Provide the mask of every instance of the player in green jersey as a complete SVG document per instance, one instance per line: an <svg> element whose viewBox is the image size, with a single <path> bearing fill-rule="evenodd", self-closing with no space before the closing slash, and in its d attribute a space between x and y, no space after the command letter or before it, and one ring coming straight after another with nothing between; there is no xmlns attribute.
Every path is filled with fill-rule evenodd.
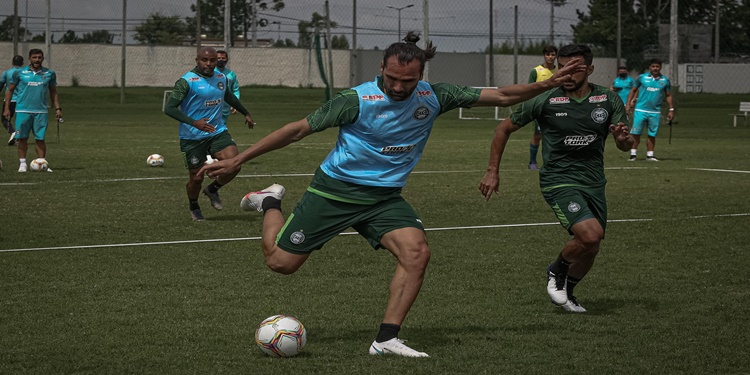
<svg viewBox="0 0 750 375"><path fill-rule="evenodd" d="M242 208L257 210L264 213L261 247L267 266L275 272L289 274L296 272L314 252L349 227L355 228L375 249L386 248L398 261L390 286L390 293L380 329L368 352L374 355L388 354L422 358L429 355L404 345L398 336L401 325L420 291L431 254L425 231L416 212L400 194L409 174L420 158L437 116L453 108L473 106L508 106L531 98L566 81L571 73L585 69L580 60L575 61L544 82L480 89L443 83L430 83L422 80L425 63L436 54L431 42L424 51L416 45L420 37L413 32L409 32L403 42L394 43L385 50L381 66L382 75L350 90L344 90L307 117L290 123L271 133L234 158L220 161L202 168L210 177L234 173L245 162L298 141L314 133L338 127L339 136L334 148L318 169L307 191L287 220L281 213L281 203L285 190L283 186L275 184L261 191L247 194L241 204Z"/></svg>
<svg viewBox="0 0 750 375"><path fill-rule="evenodd" d="M604 143L609 133L613 135L617 148L623 151L629 151L634 141L626 125L627 119L622 101L617 94L601 86L590 84L587 79L594 69L592 52L587 46L570 44L559 49L558 62L562 68L576 57L583 57L587 67L586 71L573 74L571 79L558 88L554 88L522 104L512 115L501 122L495 130L487 171L479 186L481 192L488 201L493 193L499 193L499 165L510 135L532 120L538 120L542 135L544 164L540 171L540 186L544 197L561 223L573 237L566 243L557 259L547 269L547 290L552 302L563 307L566 311L585 312L573 294L575 286L591 269L605 234L607 215L605 192L604 160Z"/></svg>

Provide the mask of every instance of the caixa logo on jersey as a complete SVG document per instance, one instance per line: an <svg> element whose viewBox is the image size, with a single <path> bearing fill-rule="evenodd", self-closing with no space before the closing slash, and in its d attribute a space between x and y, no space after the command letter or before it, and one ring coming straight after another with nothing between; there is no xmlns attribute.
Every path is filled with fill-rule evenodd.
<svg viewBox="0 0 750 375"><path fill-rule="evenodd" d="M415 119L419 120L423 120L429 116L430 112L428 108L424 106L420 106L414 111L413 116Z"/></svg>

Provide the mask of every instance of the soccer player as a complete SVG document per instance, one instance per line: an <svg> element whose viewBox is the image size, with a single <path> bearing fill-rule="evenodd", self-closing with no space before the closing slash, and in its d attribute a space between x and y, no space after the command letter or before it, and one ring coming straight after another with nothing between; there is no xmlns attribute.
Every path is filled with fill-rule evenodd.
<svg viewBox="0 0 750 375"><path fill-rule="evenodd" d="M216 70L226 76L228 84L228 87L237 99L240 99L240 88L236 73L225 66L229 63L229 57L227 52L223 50L217 50L217 61ZM236 109L232 108L229 104L225 102L223 107L222 114L223 121L226 125L230 114L237 113Z"/></svg>
<svg viewBox="0 0 750 375"><path fill-rule="evenodd" d="M635 161L643 129L647 127L647 146L646 161L658 161L654 154L656 139L658 133L661 114L661 104L665 99L669 106L668 120L673 121L675 110L671 93L671 85L669 79L661 73L662 61L657 58L650 60L649 73L644 73L639 76L630 92L626 105L626 111L630 111L631 103L636 102L631 133L636 141L630 151L629 161Z"/></svg>
<svg viewBox="0 0 750 375"><path fill-rule="evenodd" d="M13 96L17 93L16 110L16 138L18 145L19 167L18 172L26 172L28 167L26 160L29 134L33 131L36 153L38 158L46 158L46 146L45 137L48 124L48 108L47 91L51 97L55 110L55 119L62 118L62 109L60 105L57 90L56 74L53 70L43 67L44 55L40 49L30 49L29 54L29 66L16 71L10 81L5 96L3 115L7 120L11 115L10 108ZM52 168L48 168L47 172L52 172Z"/></svg>
<svg viewBox="0 0 750 375"><path fill-rule="evenodd" d="M627 68L624 66L619 66L618 69L617 74L610 89L613 91L617 92L621 99L624 104L627 104L628 98L630 91L635 85L634 80L628 74Z"/></svg>
<svg viewBox="0 0 750 375"><path fill-rule="evenodd" d="M186 185L190 213L193 221L204 221L198 200L203 180L203 174L197 172L207 159L207 155L220 159L228 159L238 155L238 149L229 132L222 116L223 106L225 102L245 116L245 122L251 130L255 123L246 109L230 90L227 78L224 74L215 71L218 59L216 49L209 47L203 47L198 50L195 68L185 74L175 83L172 94L165 108L164 113L180 122L179 127L180 145L186 168L189 172L189 179ZM229 182L239 173L239 168L232 173L221 176L202 190L216 210L222 210L223 206L217 190Z"/></svg>
<svg viewBox="0 0 750 375"><path fill-rule="evenodd" d="M12 123L12 119L15 114L18 93L14 92L12 96L10 105L9 106L10 113L9 117L2 117L2 123L10 135L8 142L8 146L13 146L16 144L15 135L15 128ZM21 70L24 62L23 56L19 55L15 55L12 59L12 67L4 72L0 76L0 92L4 88L8 88L16 71Z"/></svg>
<svg viewBox="0 0 750 375"><path fill-rule="evenodd" d="M588 69L584 72L577 72L560 87L548 91L522 104L512 115L501 122L495 130L487 171L478 188L488 201L493 193L499 193L499 165L510 135L532 120L538 120L543 140L544 164L540 172L540 185L543 196L564 228L573 236L564 246L557 259L547 269L547 291L553 303L571 312L586 312L574 295L574 288L591 269L605 234L607 211L605 194L604 155L605 140L611 132L617 148L623 151L629 150L634 141L628 132L623 105L618 95L604 87L588 83L588 77L594 69L592 52L588 46L571 44L559 48L558 61L562 71L578 57L583 57Z"/></svg>
<svg viewBox="0 0 750 375"><path fill-rule="evenodd" d="M558 51L556 47L552 45L544 46L543 52L544 56L544 63L535 67L530 74L528 82L530 83L543 81L551 77L557 70L555 63ZM535 121L534 131L531 138L529 148L529 153L530 157L528 166L529 170L538 170L537 159L538 152L541 140L541 136L538 123Z"/></svg>
<svg viewBox="0 0 750 375"><path fill-rule="evenodd" d="M332 127L338 127L338 139L333 149L317 170L307 191L286 222L281 211L281 201L286 189L277 183L263 190L247 194L240 204L247 210L255 209L264 213L262 229L262 249L267 266L275 272L290 274L298 270L313 252L350 226L358 231L374 249L385 248L395 256L398 264L390 285L390 294L380 330L368 351L372 355L391 354L412 357L428 357L426 353L409 348L397 337L400 327L420 290L431 254L422 222L413 208L400 194L406 180L420 158L437 116L454 108L476 106L508 106L531 98L567 80L571 73L584 67L573 62L547 81L489 89L480 89L443 83L429 83L421 80L426 62L435 55L436 49L430 42L424 51L416 45L420 36L410 31L402 42L393 43L385 51L381 66L381 75L374 80L340 92L331 100L303 119L289 123L265 137L233 159L227 159L202 167L211 176L236 173L242 163Z"/></svg>

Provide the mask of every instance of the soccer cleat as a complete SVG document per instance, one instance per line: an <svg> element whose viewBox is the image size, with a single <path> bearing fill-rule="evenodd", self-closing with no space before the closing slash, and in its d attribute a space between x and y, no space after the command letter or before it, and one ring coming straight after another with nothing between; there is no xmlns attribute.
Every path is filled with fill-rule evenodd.
<svg viewBox="0 0 750 375"><path fill-rule="evenodd" d="M8 141L8 146L13 146L17 143L16 142L15 138L16 132L13 132L10 136L10 137Z"/></svg>
<svg viewBox="0 0 750 375"><path fill-rule="evenodd" d="M568 296L568 299L566 303L560 306L565 310L565 311L579 313L584 313L588 311L580 305L577 300L576 297L572 296Z"/></svg>
<svg viewBox="0 0 750 375"><path fill-rule="evenodd" d="M403 344L404 340L394 338L381 343L374 341L369 348L369 354L374 355L385 355L389 354L394 355L398 355L408 357L430 357L426 353L417 351Z"/></svg>
<svg viewBox="0 0 750 375"><path fill-rule="evenodd" d="M537 170L539 169L536 163L529 163L528 168L530 170Z"/></svg>
<svg viewBox="0 0 750 375"><path fill-rule="evenodd" d="M547 269L547 291L552 303L562 306L568 301L567 290L567 275L558 276L549 270L549 266Z"/></svg>
<svg viewBox="0 0 750 375"><path fill-rule="evenodd" d="M217 210L221 211L223 208L222 202L219 196L218 191L211 193L208 186L206 186L202 191L204 195L206 195L210 200L211 206Z"/></svg>
<svg viewBox="0 0 750 375"><path fill-rule="evenodd" d="M191 215L193 221L205 221L200 209L198 208L199 209L192 210L190 211Z"/></svg>
<svg viewBox="0 0 750 375"><path fill-rule="evenodd" d="M19 167L18 172L27 172L27 168L28 168L26 163L21 163Z"/></svg>
<svg viewBox="0 0 750 375"><path fill-rule="evenodd" d="M50 173L54 171L52 169L48 167L46 170L46 172L50 172Z"/></svg>
<svg viewBox="0 0 750 375"><path fill-rule="evenodd" d="M659 160L656 158L652 156L646 158L646 161L658 162Z"/></svg>
<svg viewBox="0 0 750 375"><path fill-rule="evenodd" d="M629 157L628 161L632 162L636 161L636 155L630 155L630 159Z"/></svg>
<svg viewBox="0 0 750 375"><path fill-rule="evenodd" d="M243 210L248 211L256 210L259 212L263 212L262 203L266 197L273 197L279 200L281 200L285 194L285 188L279 184L274 184L260 191L247 193L241 200L240 206Z"/></svg>

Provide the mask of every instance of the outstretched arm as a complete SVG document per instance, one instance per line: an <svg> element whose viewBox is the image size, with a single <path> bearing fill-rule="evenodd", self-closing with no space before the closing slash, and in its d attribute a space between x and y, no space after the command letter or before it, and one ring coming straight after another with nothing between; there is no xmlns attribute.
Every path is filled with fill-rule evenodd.
<svg viewBox="0 0 750 375"><path fill-rule="evenodd" d="M494 136L491 145L490 155L486 173L480 184L479 189L484 196L486 200L490 199L493 193L499 193L499 166L503 153L511 134L521 128L511 122L510 116L499 123L495 130Z"/></svg>
<svg viewBox="0 0 750 375"><path fill-rule="evenodd" d="M473 106L500 106L505 107L525 101L534 97L548 90L561 85L566 81L570 79L572 74L581 71L585 71L586 67L581 58L575 58L569 62L566 66L560 69L551 77L544 81L526 84L518 84L495 88L482 89L480 98Z"/></svg>
<svg viewBox="0 0 750 375"><path fill-rule="evenodd" d="M290 123L282 127L271 133L232 159L221 160L209 165L204 165L198 173L200 175L207 173L210 178L214 178L220 175L229 174L239 170L241 165L246 162L271 151L282 148L292 143L296 142L313 133L306 117L304 119Z"/></svg>

